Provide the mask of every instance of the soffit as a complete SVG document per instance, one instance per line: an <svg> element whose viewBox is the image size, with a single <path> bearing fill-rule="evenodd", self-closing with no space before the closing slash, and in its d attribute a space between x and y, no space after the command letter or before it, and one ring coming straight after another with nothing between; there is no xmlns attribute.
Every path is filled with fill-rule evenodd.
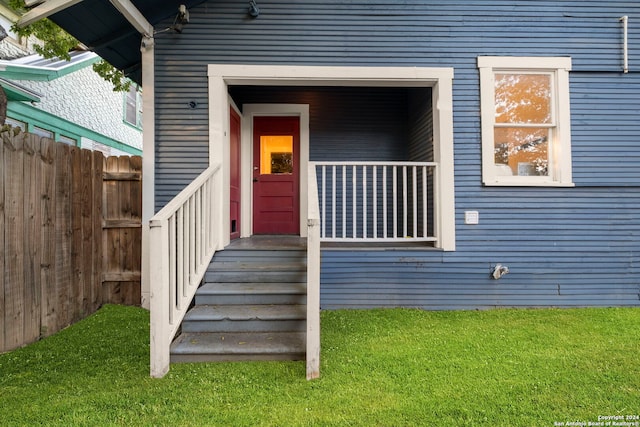
<svg viewBox="0 0 640 427"><path fill-rule="evenodd" d="M142 36L109 1L101 0L84 0L78 3L52 15L50 19L93 51L117 68L123 71L133 80L141 84L141 54L140 49ZM184 4L188 9L207 0L190 0L176 1L154 0L131 0L132 4L140 11L151 25L155 25L177 15L179 4Z"/></svg>

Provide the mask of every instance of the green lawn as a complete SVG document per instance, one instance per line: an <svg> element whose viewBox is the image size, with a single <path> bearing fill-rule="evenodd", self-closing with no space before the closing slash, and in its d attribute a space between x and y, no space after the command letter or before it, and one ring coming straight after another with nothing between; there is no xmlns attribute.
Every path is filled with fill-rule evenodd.
<svg viewBox="0 0 640 427"><path fill-rule="evenodd" d="M173 365L165 379L151 379L148 375L148 313L142 309L109 305L87 319L47 339L17 351L0 355L0 425L13 425L234 426L405 426L418 425L449 426L553 426L562 423L596 423L599 416L640 416L640 309L507 310L436 312L403 309L323 312L321 379L306 382L304 362L189 364Z"/></svg>

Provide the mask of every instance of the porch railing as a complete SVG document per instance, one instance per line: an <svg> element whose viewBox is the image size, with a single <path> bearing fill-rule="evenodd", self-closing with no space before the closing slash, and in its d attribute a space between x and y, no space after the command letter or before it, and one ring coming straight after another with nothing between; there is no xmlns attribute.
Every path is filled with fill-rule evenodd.
<svg viewBox="0 0 640 427"><path fill-rule="evenodd" d="M321 221L320 240L330 242L353 242L362 241L395 242L417 241L426 242L436 241L434 218L434 194L437 176L437 163L429 162L312 162L310 168L316 170L319 195L319 206Z"/></svg>
<svg viewBox="0 0 640 427"><path fill-rule="evenodd" d="M222 219L217 205L222 189L222 178L219 164L208 168L153 217L150 221L150 308L151 322L150 329L151 377L162 377L168 372L170 361L170 346L193 297L220 242L220 226Z"/></svg>

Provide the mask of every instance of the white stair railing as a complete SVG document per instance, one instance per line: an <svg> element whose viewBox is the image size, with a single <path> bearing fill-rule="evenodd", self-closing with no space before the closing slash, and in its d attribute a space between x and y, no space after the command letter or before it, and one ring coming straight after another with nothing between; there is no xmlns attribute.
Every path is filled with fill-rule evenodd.
<svg viewBox="0 0 640 427"><path fill-rule="evenodd" d="M372 241L385 242L402 242L411 241L432 242L437 241L437 237L433 235L435 227L432 212L436 212L434 192L437 187L437 162L359 162L314 162L318 177L321 224L321 241L336 242Z"/></svg>
<svg viewBox="0 0 640 427"><path fill-rule="evenodd" d="M308 208L307 231L307 323L306 342L306 376L308 380L319 378L320 360L320 266L321 260L320 237L320 215L318 203L318 195L316 169L314 165L310 163L308 178Z"/></svg>
<svg viewBox="0 0 640 427"><path fill-rule="evenodd" d="M219 164L208 168L172 200L150 220L150 347L151 376L161 378L169 371L170 357L170 346L194 295L216 250L220 247L221 213L219 208L222 191L222 180Z"/></svg>

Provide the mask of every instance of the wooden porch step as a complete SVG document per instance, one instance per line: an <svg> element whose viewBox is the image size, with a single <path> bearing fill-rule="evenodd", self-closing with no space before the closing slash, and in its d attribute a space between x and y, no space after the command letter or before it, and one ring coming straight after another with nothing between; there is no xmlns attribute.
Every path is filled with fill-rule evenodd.
<svg viewBox="0 0 640 427"><path fill-rule="evenodd" d="M235 253L242 252L242 256L238 254L234 255L227 254L223 257L216 254L212 263L205 275L204 283L306 283L306 259L298 253L285 257L274 257L273 253L269 258L264 258L257 254L252 258L245 258L244 253L252 251L235 251Z"/></svg>
<svg viewBox="0 0 640 427"><path fill-rule="evenodd" d="M205 276L205 283L284 283L306 283L306 269L302 270L298 269L294 270L276 269L236 270L230 269L226 271L222 270L208 271Z"/></svg>
<svg viewBox="0 0 640 427"><path fill-rule="evenodd" d="M306 305L270 305L262 304L260 305L195 305L185 316L182 327L184 333L224 332L281 332L302 331L306 330Z"/></svg>
<svg viewBox="0 0 640 427"><path fill-rule="evenodd" d="M260 258L256 259L234 259L216 258L214 266L216 270L221 270L225 271L230 270L246 270L271 271L306 270L306 261L288 257L276 260Z"/></svg>
<svg viewBox="0 0 640 427"><path fill-rule="evenodd" d="M200 287L197 292L195 301L196 305L220 305L225 304L229 305L254 304L306 304L306 283L284 283L274 282L272 283L207 283Z"/></svg>
<svg viewBox="0 0 640 427"><path fill-rule="evenodd" d="M278 360L304 360L306 348L306 332L274 332L248 333L208 333L204 334L192 333L183 333L173 343L171 349L171 363L187 362L220 361Z"/></svg>

